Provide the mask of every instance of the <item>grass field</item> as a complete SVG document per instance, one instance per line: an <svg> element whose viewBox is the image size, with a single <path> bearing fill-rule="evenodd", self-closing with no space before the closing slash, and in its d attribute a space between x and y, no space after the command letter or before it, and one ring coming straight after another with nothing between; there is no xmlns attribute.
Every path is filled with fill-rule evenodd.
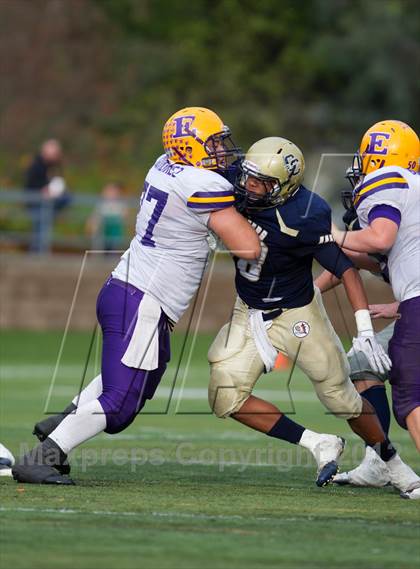
<svg viewBox="0 0 420 569"><path fill-rule="evenodd" d="M116 436L100 435L75 451L72 460L75 487L17 485L12 479L0 478L1 502L1 567L25 568L190 568L329 567L352 568L414 568L420 565L420 503L401 500L393 489L359 489L330 486L319 490L315 485L315 465L305 451L251 431L229 420L218 420L209 414L206 398L207 372L206 351L212 337L203 335L187 343L181 359L183 336L173 335L173 359L156 397L128 430ZM36 440L31 434L33 423L42 417L49 392L48 412L62 410L80 386L91 339L87 334L73 333L67 338L53 388L51 383L61 339L60 333L1 333L1 441L15 453ZM344 435L348 442L341 468L357 463L364 448L350 433L346 423L326 414L314 397L309 382L299 372L293 375L291 383L292 402L287 391L288 371L273 373L260 379L259 393L272 399L310 428ZM420 472L418 457L407 434L393 425L392 436L404 457ZM92 377L98 365L99 353L94 341L85 377ZM179 367L173 397L169 399L178 363Z"/></svg>

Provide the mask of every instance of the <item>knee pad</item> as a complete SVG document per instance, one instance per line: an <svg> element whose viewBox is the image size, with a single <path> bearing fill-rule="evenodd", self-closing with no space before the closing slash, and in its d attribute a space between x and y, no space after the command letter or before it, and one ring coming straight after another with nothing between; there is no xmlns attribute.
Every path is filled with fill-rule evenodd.
<svg viewBox="0 0 420 569"><path fill-rule="evenodd" d="M233 414L238 411L251 394L251 392L240 387L235 386L233 379L229 372L222 362L211 364L211 369L210 382L208 392L208 396L209 404L213 413L220 418L225 418Z"/></svg>
<svg viewBox="0 0 420 569"><path fill-rule="evenodd" d="M238 411L251 394L256 381L264 370L264 366L253 340L249 333L247 311L241 310L241 305L237 303L235 307L233 319L220 330L208 352L208 358L210 365L209 402L212 411L219 417L226 417Z"/></svg>
<svg viewBox="0 0 420 569"><path fill-rule="evenodd" d="M346 420L358 417L362 413L363 402L361 397L351 381L348 377L340 378L342 379L329 377L327 380L313 383L319 399L329 411L337 417L346 419Z"/></svg>

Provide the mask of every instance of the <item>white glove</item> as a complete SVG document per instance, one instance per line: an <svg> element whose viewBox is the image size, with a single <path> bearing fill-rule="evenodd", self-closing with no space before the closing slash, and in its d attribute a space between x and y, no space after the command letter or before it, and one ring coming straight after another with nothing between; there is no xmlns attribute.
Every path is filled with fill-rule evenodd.
<svg viewBox="0 0 420 569"><path fill-rule="evenodd" d="M372 370L382 374L384 374L391 369L391 360L381 345L377 341L374 333L372 331L368 336L368 332L362 332L355 338L353 338L352 346L353 346L347 355L349 356L353 355L357 352L362 352L366 357Z"/></svg>

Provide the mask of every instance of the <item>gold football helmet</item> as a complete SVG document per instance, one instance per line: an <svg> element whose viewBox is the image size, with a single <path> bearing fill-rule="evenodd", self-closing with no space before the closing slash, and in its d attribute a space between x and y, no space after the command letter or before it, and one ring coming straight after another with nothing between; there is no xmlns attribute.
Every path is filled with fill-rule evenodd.
<svg viewBox="0 0 420 569"><path fill-rule="evenodd" d="M369 173L383 167L390 166L398 166L418 172L420 165L420 141L415 131L408 125L403 122L396 120L385 120L375 124L367 130L362 139L359 149L354 156L352 165L347 171L346 176L354 187Z"/></svg>
<svg viewBox="0 0 420 569"><path fill-rule="evenodd" d="M239 209L265 209L284 204L299 188L302 180L305 168L305 161L302 153L296 145L288 140L280 137L269 137L260 140L249 148L240 167L240 171L235 184L235 191ZM264 183L266 191L264 196L257 195L246 188L247 177L254 177Z"/></svg>
<svg viewBox="0 0 420 569"><path fill-rule="evenodd" d="M168 119L164 126L162 136L164 150L169 160L173 162L201 168L214 170L218 169L225 170L232 161L241 155L240 149L234 145L229 128L225 126L219 116L211 110L201 107L188 107L177 112Z"/></svg>

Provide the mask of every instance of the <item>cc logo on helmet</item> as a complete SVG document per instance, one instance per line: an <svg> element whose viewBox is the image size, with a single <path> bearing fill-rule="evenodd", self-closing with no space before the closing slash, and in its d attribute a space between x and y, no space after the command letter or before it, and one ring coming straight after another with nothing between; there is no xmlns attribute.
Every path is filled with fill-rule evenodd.
<svg viewBox="0 0 420 569"><path fill-rule="evenodd" d="M288 172L291 176L296 175L300 172L300 164L299 159L292 154L287 154L284 159L286 168Z"/></svg>

